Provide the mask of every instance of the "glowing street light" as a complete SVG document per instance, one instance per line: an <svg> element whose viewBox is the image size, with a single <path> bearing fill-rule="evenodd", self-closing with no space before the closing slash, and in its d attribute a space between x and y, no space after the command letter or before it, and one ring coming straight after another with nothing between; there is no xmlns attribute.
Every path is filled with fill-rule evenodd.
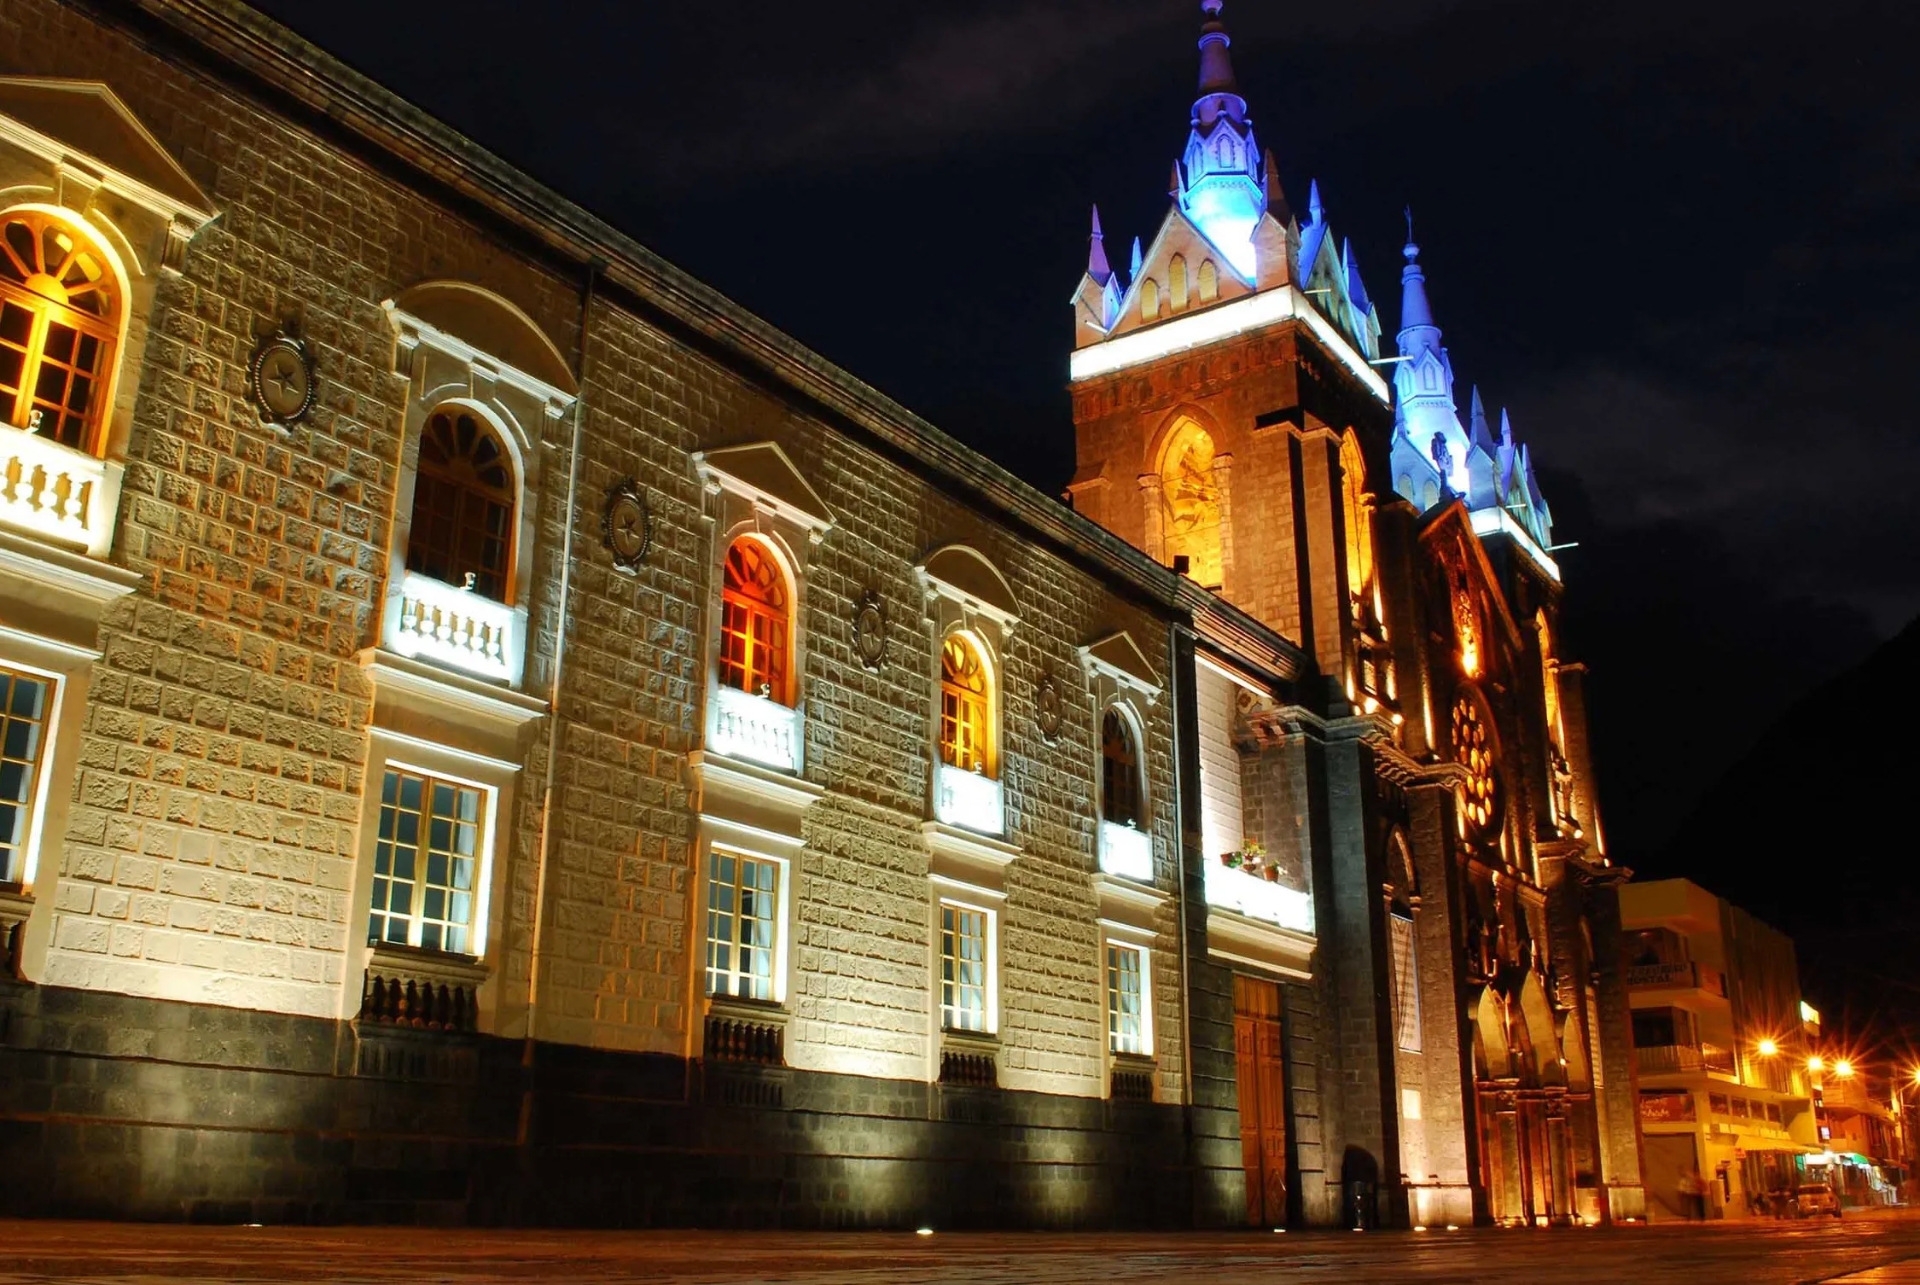
<svg viewBox="0 0 1920 1285"><path fill-rule="evenodd" d="M1850 1061L1844 1058L1836 1061L1833 1068L1836 1076L1842 1078L1850 1078L1853 1074L1853 1068Z"/></svg>
<svg viewBox="0 0 1920 1285"><path fill-rule="evenodd" d="M1817 1054L1809 1057L1807 1065L1809 1071L1817 1073L1823 1070L1825 1066L1824 1059Z"/></svg>
<svg viewBox="0 0 1920 1285"><path fill-rule="evenodd" d="M1763 1057L1774 1057L1778 1052L1778 1047L1775 1041L1769 1038L1762 1038L1757 1045L1757 1053Z"/></svg>

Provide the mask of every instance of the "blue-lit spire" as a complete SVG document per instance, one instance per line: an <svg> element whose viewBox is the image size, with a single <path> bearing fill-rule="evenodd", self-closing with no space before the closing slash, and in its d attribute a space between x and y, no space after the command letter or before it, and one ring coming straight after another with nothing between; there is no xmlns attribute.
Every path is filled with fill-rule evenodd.
<svg viewBox="0 0 1920 1285"><path fill-rule="evenodd" d="M1231 41L1220 15L1224 0L1200 0L1205 19L1199 41L1200 63L1199 94L1193 106L1189 141L1175 172L1175 197L1183 213L1249 283L1256 279L1258 266L1252 236L1267 208L1266 178L1244 98L1240 97L1229 54Z"/></svg>
<svg viewBox="0 0 1920 1285"><path fill-rule="evenodd" d="M1128 279L1130 284L1138 279L1141 273L1143 261L1142 246L1140 238L1136 236L1132 243L1131 258Z"/></svg>
<svg viewBox="0 0 1920 1285"><path fill-rule="evenodd" d="M1087 272L1095 281L1104 286L1110 281L1113 275L1105 250L1103 235L1097 203L1092 208L1088 267Z"/></svg>
<svg viewBox="0 0 1920 1285"><path fill-rule="evenodd" d="M1396 365L1394 378L1398 415L1412 444L1429 453L1436 439L1445 442L1448 465L1446 487L1465 497L1472 491L1469 474L1470 442L1459 421L1453 389L1454 377L1449 357L1431 309L1417 245L1410 238L1403 251L1407 261L1402 274L1403 291L1401 325L1397 338L1401 361Z"/></svg>

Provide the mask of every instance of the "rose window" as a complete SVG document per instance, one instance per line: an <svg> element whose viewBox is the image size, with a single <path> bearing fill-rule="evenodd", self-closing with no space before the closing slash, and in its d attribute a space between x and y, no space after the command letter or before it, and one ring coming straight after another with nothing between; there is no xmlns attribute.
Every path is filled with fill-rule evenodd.
<svg viewBox="0 0 1920 1285"><path fill-rule="evenodd" d="M1497 807L1497 785L1492 738L1481 703L1469 695L1462 695L1455 703L1452 716L1452 733L1455 760L1467 770L1468 778L1462 790L1464 815L1475 830L1484 830L1493 822Z"/></svg>

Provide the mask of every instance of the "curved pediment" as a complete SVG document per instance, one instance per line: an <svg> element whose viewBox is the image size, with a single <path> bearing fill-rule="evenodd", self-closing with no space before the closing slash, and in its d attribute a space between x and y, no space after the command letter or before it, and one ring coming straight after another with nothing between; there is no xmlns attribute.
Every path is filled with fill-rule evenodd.
<svg viewBox="0 0 1920 1285"><path fill-rule="evenodd" d="M931 587L983 607L1008 620L1017 619L1019 613L1012 589L996 567L981 553L967 545L953 544L937 549L917 568Z"/></svg>
<svg viewBox="0 0 1920 1285"><path fill-rule="evenodd" d="M523 310L496 293L474 284L453 280L437 280L417 284L399 293L389 307L527 376L569 398L578 395L573 372L555 344Z"/></svg>

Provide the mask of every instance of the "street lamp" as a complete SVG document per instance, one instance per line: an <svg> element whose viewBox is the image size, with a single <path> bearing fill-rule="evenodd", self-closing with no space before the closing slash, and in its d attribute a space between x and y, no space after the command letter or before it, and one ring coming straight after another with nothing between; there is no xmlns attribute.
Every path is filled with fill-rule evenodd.
<svg viewBox="0 0 1920 1285"><path fill-rule="evenodd" d="M1758 1054L1763 1057L1774 1057L1778 1052L1778 1046L1772 1038L1763 1038L1758 1041L1757 1048ZM1916 1072L1916 1078L1920 1081L1920 1072Z"/></svg>
<svg viewBox="0 0 1920 1285"><path fill-rule="evenodd" d="M1834 1074L1840 1078L1850 1078L1853 1074L1853 1067L1849 1060L1843 1058L1834 1062Z"/></svg>
<svg viewBox="0 0 1920 1285"><path fill-rule="evenodd" d="M1816 1054L1808 1058L1807 1066L1809 1071L1816 1073L1821 1072L1825 1067L1824 1059L1820 1056Z"/></svg>

